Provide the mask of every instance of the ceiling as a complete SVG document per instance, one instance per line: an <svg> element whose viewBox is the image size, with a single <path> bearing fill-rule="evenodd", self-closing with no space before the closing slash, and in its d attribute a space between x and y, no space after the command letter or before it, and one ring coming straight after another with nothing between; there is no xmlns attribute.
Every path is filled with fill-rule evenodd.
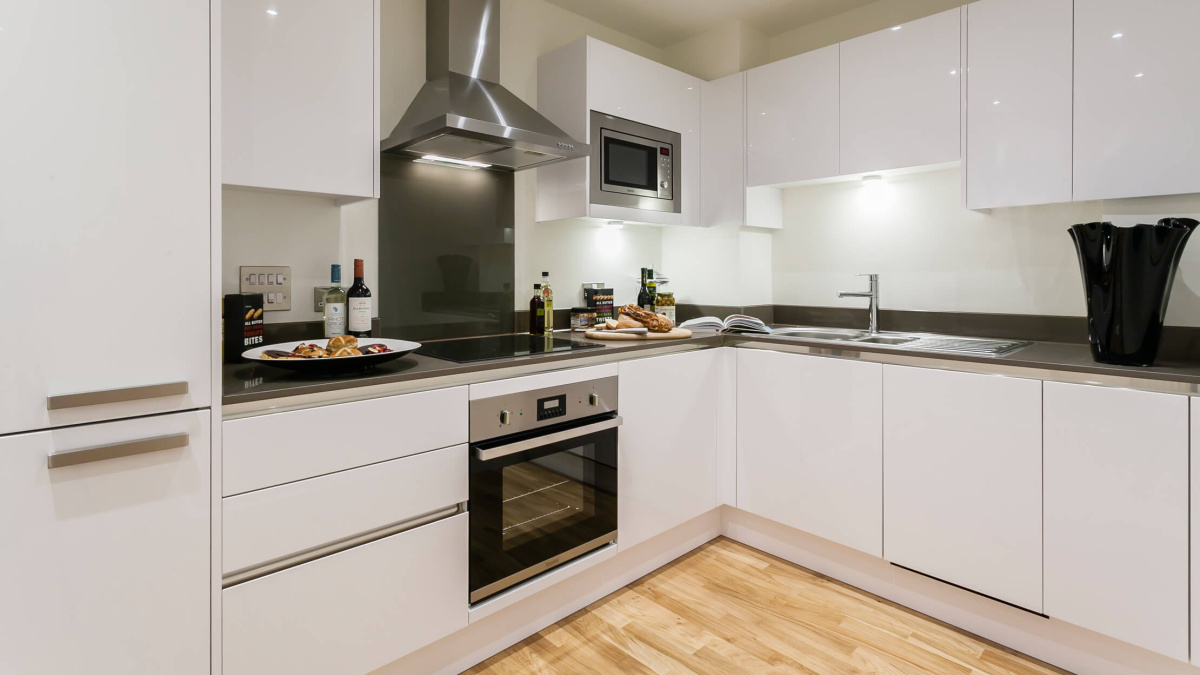
<svg viewBox="0 0 1200 675"><path fill-rule="evenodd" d="M872 0L548 0L552 4L658 47L665 47L707 31L729 21L742 20L768 37L869 4Z"/></svg>

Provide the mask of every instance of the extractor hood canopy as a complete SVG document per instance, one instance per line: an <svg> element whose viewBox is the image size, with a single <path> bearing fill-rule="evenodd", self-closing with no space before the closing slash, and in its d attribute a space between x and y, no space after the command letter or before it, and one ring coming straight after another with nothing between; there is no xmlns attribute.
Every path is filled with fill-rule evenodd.
<svg viewBox="0 0 1200 675"><path fill-rule="evenodd" d="M427 80L389 137L380 143L382 152L438 156L483 163L515 171L590 155L590 146L573 139L530 106L499 84L499 0L426 0L427 43L426 56Z"/></svg>

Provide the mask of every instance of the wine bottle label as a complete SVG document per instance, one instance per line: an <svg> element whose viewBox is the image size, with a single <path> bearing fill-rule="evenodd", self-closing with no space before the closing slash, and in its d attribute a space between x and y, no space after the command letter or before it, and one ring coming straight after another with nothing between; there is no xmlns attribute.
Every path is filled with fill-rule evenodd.
<svg viewBox="0 0 1200 675"><path fill-rule="evenodd" d="M341 303L331 304L327 302L325 317L325 338L332 338L346 334L346 303Z"/></svg>
<svg viewBox="0 0 1200 675"><path fill-rule="evenodd" d="M372 309L371 298L367 297L365 298L350 298L348 302L348 329L352 332L362 332L371 330Z"/></svg>

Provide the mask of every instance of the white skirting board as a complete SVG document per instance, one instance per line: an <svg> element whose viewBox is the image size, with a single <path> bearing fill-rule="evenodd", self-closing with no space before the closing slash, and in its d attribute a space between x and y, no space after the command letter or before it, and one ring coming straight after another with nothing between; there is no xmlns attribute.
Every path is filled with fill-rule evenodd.
<svg viewBox="0 0 1200 675"><path fill-rule="evenodd" d="M1092 675L1200 675L1200 670L1187 664L1054 619L1048 619L891 565L886 561L725 505L681 526L590 567L533 596L496 612L445 638L377 670L373 675L395 675L414 673L458 673L511 646L711 540L722 535L1034 657L1076 673Z"/></svg>

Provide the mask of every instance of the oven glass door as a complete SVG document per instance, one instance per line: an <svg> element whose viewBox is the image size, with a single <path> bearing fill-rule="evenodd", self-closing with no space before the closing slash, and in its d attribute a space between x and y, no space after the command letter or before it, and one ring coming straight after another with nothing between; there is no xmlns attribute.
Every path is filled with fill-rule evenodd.
<svg viewBox="0 0 1200 675"><path fill-rule="evenodd" d="M587 432L588 427L594 428L598 420L594 418L548 430L472 445L470 464L470 602L475 602L615 539L617 526L617 426ZM569 437L508 454L506 448L527 447L547 431L564 432ZM580 434L569 433L579 428Z"/></svg>

